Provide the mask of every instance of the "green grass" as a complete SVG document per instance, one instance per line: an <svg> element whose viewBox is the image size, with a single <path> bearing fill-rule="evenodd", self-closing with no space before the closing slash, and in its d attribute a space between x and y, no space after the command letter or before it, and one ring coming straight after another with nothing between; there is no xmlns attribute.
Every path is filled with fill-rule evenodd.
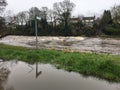
<svg viewBox="0 0 120 90"><path fill-rule="evenodd" d="M58 68L64 68L66 70L71 71L78 72L82 74L95 76L101 78L112 81L120 82L120 56L109 55L105 54L87 53L70 52L66 52L54 50L50 50L42 49L38 50L30 49L22 47L13 46L0 44L0 58L4 60L9 60L16 59L27 62L32 63L36 62L37 61L43 63L48 63L53 64Z"/></svg>

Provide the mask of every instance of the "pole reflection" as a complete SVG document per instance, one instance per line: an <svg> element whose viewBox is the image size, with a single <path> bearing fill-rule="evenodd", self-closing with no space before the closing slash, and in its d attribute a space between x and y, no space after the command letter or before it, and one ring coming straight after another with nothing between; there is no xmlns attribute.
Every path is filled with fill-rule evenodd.
<svg viewBox="0 0 120 90"><path fill-rule="evenodd" d="M36 78L38 78L42 73L42 71L39 71L38 68L38 62L36 62Z"/></svg>

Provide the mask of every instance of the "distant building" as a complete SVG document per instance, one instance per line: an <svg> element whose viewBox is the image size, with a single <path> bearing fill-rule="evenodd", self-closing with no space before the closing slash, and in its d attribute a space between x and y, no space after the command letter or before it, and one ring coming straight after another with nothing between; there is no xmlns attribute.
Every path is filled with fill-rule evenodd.
<svg viewBox="0 0 120 90"><path fill-rule="evenodd" d="M95 16L91 17L83 17L82 19L82 23L86 26L93 27L95 20Z"/></svg>
<svg viewBox="0 0 120 90"><path fill-rule="evenodd" d="M16 29L16 24L11 22L12 23L6 22L7 29L8 28Z"/></svg>
<svg viewBox="0 0 120 90"><path fill-rule="evenodd" d="M80 18L70 18L70 23L78 23L80 20Z"/></svg>

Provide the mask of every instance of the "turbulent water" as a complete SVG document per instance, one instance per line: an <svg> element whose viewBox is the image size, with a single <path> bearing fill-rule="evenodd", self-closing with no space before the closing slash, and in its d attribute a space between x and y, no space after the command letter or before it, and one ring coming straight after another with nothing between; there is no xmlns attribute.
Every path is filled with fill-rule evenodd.
<svg viewBox="0 0 120 90"><path fill-rule="evenodd" d="M49 64L42 64L40 63L30 64L23 62L14 60L12 61L1 62L3 61L1 59L0 66L0 90L120 90L120 83L110 83L104 80L102 80L92 77L85 77L77 73L72 72L68 72L61 69L57 69L53 66Z"/></svg>
<svg viewBox="0 0 120 90"><path fill-rule="evenodd" d="M117 55L120 55L120 38L115 39L113 38L96 38L80 37L38 37L38 44L39 48L48 48L62 50L76 51L85 52L90 52L105 53ZM10 44L11 45L23 46L33 48L35 47L35 39L36 41L35 37L25 36L9 36L2 38L0 41L0 43Z"/></svg>

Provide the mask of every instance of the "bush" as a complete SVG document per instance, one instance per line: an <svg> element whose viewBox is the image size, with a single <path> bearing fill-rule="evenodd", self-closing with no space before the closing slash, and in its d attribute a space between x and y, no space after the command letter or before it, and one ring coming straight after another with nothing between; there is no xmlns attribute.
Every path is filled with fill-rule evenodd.
<svg viewBox="0 0 120 90"><path fill-rule="evenodd" d="M93 28L89 27L84 27L83 30L83 34L86 36L95 36L97 32L97 30Z"/></svg>
<svg viewBox="0 0 120 90"><path fill-rule="evenodd" d="M0 31L5 29L6 25L5 27L5 19L2 17L0 17Z"/></svg>
<svg viewBox="0 0 120 90"><path fill-rule="evenodd" d="M107 26L103 29L103 33L105 33L107 35L120 35L120 28L115 27L111 26Z"/></svg>

